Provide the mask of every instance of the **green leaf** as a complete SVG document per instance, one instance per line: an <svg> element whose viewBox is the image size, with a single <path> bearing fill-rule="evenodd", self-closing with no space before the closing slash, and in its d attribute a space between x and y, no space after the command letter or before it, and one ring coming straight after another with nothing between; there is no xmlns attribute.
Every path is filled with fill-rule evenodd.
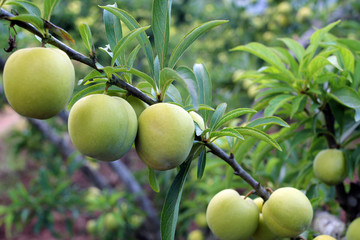
<svg viewBox="0 0 360 240"><path fill-rule="evenodd" d="M136 57L141 47L141 45L137 45L131 52L129 55L127 62L127 66L132 67L133 67L133 65L136 59Z"/></svg>
<svg viewBox="0 0 360 240"><path fill-rule="evenodd" d="M201 179L204 173L205 168L206 164L206 149L204 146L201 151L200 155L198 159L197 175L197 179Z"/></svg>
<svg viewBox="0 0 360 240"><path fill-rule="evenodd" d="M355 66L355 58L351 51L346 48L340 47L338 47L340 53L341 59L341 64L344 69L350 71L350 72L354 72Z"/></svg>
<svg viewBox="0 0 360 240"><path fill-rule="evenodd" d="M289 52L287 49L280 47L274 47L272 48L275 52L281 59L285 64L289 66L291 71L296 74L297 76L298 72L299 65L294 58ZM289 78L285 75L284 74L285 78Z"/></svg>
<svg viewBox="0 0 360 240"><path fill-rule="evenodd" d="M356 109L360 109L360 97L358 93L353 89L347 86L343 86L342 88L335 90L334 90L330 93L329 94L331 97L340 103L350 108Z"/></svg>
<svg viewBox="0 0 360 240"><path fill-rule="evenodd" d="M195 64L193 67L194 75L195 73L195 78L197 83L199 100L199 104L204 104L210 106L212 105L212 85L210 77L204 65L202 64ZM206 111L200 111L200 115L203 117L205 122L207 122L208 118L208 112Z"/></svg>
<svg viewBox="0 0 360 240"><path fill-rule="evenodd" d="M113 14L107 10L105 9L104 8L103 20L104 18L105 30L107 39L111 48L113 51L117 43L122 37L122 28L120 20ZM107 5L116 8L117 6L116 2L114 5Z"/></svg>
<svg viewBox="0 0 360 240"><path fill-rule="evenodd" d="M285 95L280 95L275 97L269 102L269 106L265 109L264 115L267 117L271 116L283 105L287 102L294 98L296 96L292 95L287 95L283 94Z"/></svg>
<svg viewBox="0 0 360 240"><path fill-rule="evenodd" d="M180 58L183 54L194 41L202 35L211 29L217 26L225 23L229 21L223 20L213 20L215 21L210 21L203 24L193 29L188 33L184 36L184 37L177 45L173 51L170 57L168 66L173 69L175 65Z"/></svg>
<svg viewBox="0 0 360 240"><path fill-rule="evenodd" d="M243 135L250 136L254 137L260 140L264 141L269 144L276 148L280 151L282 151L282 150L279 144L271 137L267 134L262 131L255 128L243 127L237 127L233 129L235 129L241 134Z"/></svg>
<svg viewBox="0 0 360 240"><path fill-rule="evenodd" d="M277 69L281 72L286 73L290 78L294 78L293 74L285 67L280 58L276 55L272 49L267 47L260 43L254 42L253 42L246 45L239 46L232 49L230 50L233 51L245 51L251 53L256 56L260 58L271 65Z"/></svg>
<svg viewBox="0 0 360 240"><path fill-rule="evenodd" d="M209 127L211 130L211 131L216 129L214 128L221 119L225 112L227 107L227 104L225 103L220 103L222 104L218 105L216 109L211 118Z"/></svg>
<svg viewBox="0 0 360 240"><path fill-rule="evenodd" d="M170 24L171 8L172 0L153 0L153 8L152 27L154 35L155 48L159 57L160 68L162 69L165 66L168 48L169 36L170 28Z"/></svg>
<svg viewBox="0 0 360 240"><path fill-rule="evenodd" d="M191 69L187 67L182 66L176 69L176 70L181 77L186 83L187 87L191 97L192 103L193 106L195 111L198 111L199 109L199 99L198 92L195 75Z"/></svg>
<svg viewBox="0 0 360 240"><path fill-rule="evenodd" d="M289 50L293 52L293 53L299 62L302 59L305 52L305 50L303 46L294 40L289 38L280 38L279 40L283 42L288 48Z"/></svg>
<svg viewBox="0 0 360 240"><path fill-rule="evenodd" d="M178 217L179 207L180 202L182 193L186 178L190 169L191 162L191 158L189 158L180 166L180 170L176 176L166 196L165 200L161 214L161 240L173 240L175 235L176 226Z"/></svg>
<svg viewBox="0 0 360 240"><path fill-rule="evenodd" d="M159 191L160 193L160 188L156 175L155 170L149 167L148 166L149 182L149 183L151 187L153 190L154 191L158 193Z"/></svg>
<svg viewBox="0 0 360 240"><path fill-rule="evenodd" d="M322 56L316 56L316 57L312 59L310 63L308 64L307 69L307 75L310 80L315 74L324 70L324 67L331 64L328 59ZM316 81L316 77L314 80Z"/></svg>
<svg viewBox="0 0 360 240"><path fill-rule="evenodd" d="M118 42L115 47L113 51L113 57L111 63L112 67L113 66L117 58L121 53L130 41L137 37L150 27L151 26L147 26L145 27L137 28L131 31Z"/></svg>
<svg viewBox="0 0 360 240"><path fill-rule="evenodd" d="M217 139L218 138L226 136L237 138L243 140L244 140L244 138L236 129L232 128L225 128L218 131L214 131L210 133L210 139L213 141Z"/></svg>
<svg viewBox="0 0 360 240"><path fill-rule="evenodd" d="M289 127L289 125L283 120L281 118L272 116L273 117L270 117L258 118L252 121L245 126L248 127L256 127L263 126L274 125L278 125L284 127Z"/></svg>
<svg viewBox="0 0 360 240"><path fill-rule="evenodd" d="M22 7L30 14L39 17L41 17L41 11L37 6L37 5L31 2L23 0L10 0L12 1L7 1L6 4L10 5L14 5Z"/></svg>
<svg viewBox="0 0 360 240"><path fill-rule="evenodd" d="M153 79L148 75L145 73L134 68L120 67L112 67L108 68L108 72L111 76L111 74L121 72L130 73L143 79L149 83L151 84L151 86L155 88L155 83Z"/></svg>
<svg viewBox="0 0 360 240"><path fill-rule="evenodd" d="M105 75L97 70L92 70L92 71L81 80L80 80L81 82L79 83L84 84L88 81L95 78L101 78L105 77Z"/></svg>
<svg viewBox="0 0 360 240"><path fill-rule="evenodd" d="M10 20L15 20L24 22L32 24L44 37L45 32L44 29L44 24L43 20L39 17L33 15L27 14L23 14L18 16L12 17L11 16Z"/></svg>
<svg viewBox="0 0 360 240"><path fill-rule="evenodd" d="M294 118L292 117L298 112L302 111L305 107L307 98L305 94L304 96L303 94L295 97L292 103L291 109L290 118Z"/></svg>
<svg viewBox="0 0 360 240"><path fill-rule="evenodd" d="M87 49L92 56L94 51L92 35L89 25L85 23L82 23L79 27L80 34L84 44Z"/></svg>
<svg viewBox="0 0 360 240"><path fill-rule="evenodd" d="M296 90L291 87L287 87L287 86L282 87L272 86L272 87L268 89L263 89L265 90L260 92L256 95L255 100L256 100L262 97L264 97L274 95L278 95L280 93L284 93L288 92L290 93L295 91Z"/></svg>
<svg viewBox="0 0 360 240"><path fill-rule="evenodd" d="M232 119L236 118L245 114L252 113L256 113L257 111L252 109L246 108L240 108L233 110L227 113L221 117L221 118L214 127L213 129L217 129L227 122L231 120Z"/></svg>
<svg viewBox="0 0 360 240"><path fill-rule="evenodd" d="M50 30L58 36L74 44L75 44L75 41L69 33L63 29L59 27L48 21L44 20L44 24L45 28Z"/></svg>
<svg viewBox="0 0 360 240"><path fill-rule="evenodd" d="M50 18L52 13L54 9L60 1L61 0L44 0L44 14L43 18L48 21L50 21Z"/></svg>
<svg viewBox="0 0 360 240"><path fill-rule="evenodd" d="M167 96L174 102L178 104L183 105L182 98L180 93L178 89L172 84L171 83L167 89L166 93L166 97Z"/></svg>
<svg viewBox="0 0 360 240"><path fill-rule="evenodd" d="M170 68L165 68L160 71L160 80L161 100L165 97L167 89L173 81L177 81L179 83L183 86L184 86L186 90L188 89L187 82L174 70Z"/></svg>
<svg viewBox="0 0 360 240"><path fill-rule="evenodd" d="M106 86L106 83L99 83L86 88L76 94L71 100L68 105L67 110L70 110L75 103L76 102L83 97L91 94L95 92L102 91L104 91Z"/></svg>
<svg viewBox="0 0 360 240"><path fill-rule="evenodd" d="M345 46L351 50L357 52L359 52L360 50L360 41L351 39L347 39L339 38L338 37L337 42Z"/></svg>
<svg viewBox="0 0 360 240"><path fill-rule="evenodd" d="M118 18L125 23L125 24L129 29L131 31L135 29L140 28L140 25L130 14L123 10L112 6L110 5L106 5L108 6L99 6L102 8L110 12L116 16ZM153 53L150 41L147 36L145 32L144 32L139 35L138 40L142 47L146 57L149 63L149 66L152 74L154 74L154 60Z"/></svg>

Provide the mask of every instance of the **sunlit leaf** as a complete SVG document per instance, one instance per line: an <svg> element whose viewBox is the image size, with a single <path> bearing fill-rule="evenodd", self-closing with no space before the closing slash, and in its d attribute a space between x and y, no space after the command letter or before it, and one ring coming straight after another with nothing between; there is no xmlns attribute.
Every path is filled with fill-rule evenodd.
<svg viewBox="0 0 360 240"><path fill-rule="evenodd" d="M24 0L9 0L11 1L6 1L6 4L10 5L14 5L22 7L30 14L39 17L41 17L41 11L37 6L37 5L31 2Z"/></svg>

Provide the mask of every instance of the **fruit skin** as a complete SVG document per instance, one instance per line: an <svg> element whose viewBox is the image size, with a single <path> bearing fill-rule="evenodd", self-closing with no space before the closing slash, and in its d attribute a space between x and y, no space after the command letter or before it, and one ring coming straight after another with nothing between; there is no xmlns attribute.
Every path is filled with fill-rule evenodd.
<svg viewBox="0 0 360 240"><path fill-rule="evenodd" d="M91 219L92 220L87 221L86 228L87 232L92 235L95 236L97 231L96 226L97 225L95 220Z"/></svg>
<svg viewBox="0 0 360 240"><path fill-rule="evenodd" d="M313 239L316 240L336 240L336 239L328 235L320 235L315 238Z"/></svg>
<svg viewBox="0 0 360 240"><path fill-rule="evenodd" d="M70 111L68 125L70 137L75 147L84 155L105 161L111 161L116 160L123 156L131 147L135 139L137 132L137 119L134 111L126 100L118 97L113 97L102 94L94 94L85 97L76 102Z"/></svg>
<svg viewBox="0 0 360 240"><path fill-rule="evenodd" d="M195 123L198 124L201 130L205 130L205 123L203 118L197 113L193 111L189 112L189 113Z"/></svg>
<svg viewBox="0 0 360 240"><path fill-rule="evenodd" d="M351 223L348 227L346 233L346 240L359 240L360 238L360 217L358 218L357 218L353 221Z"/></svg>
<svg viewBox="0 0 360 240"><path fill-rule="evenodd" d="M135 143L136 150L141 160L150 167L157 170L166 170L174 168L178 166L185 161L192 147L194 136L194 132L195 128L193 120L189 114L182 108L176 105L165 103L159 103L150 106L143 111L138 120L138 134Z"/></svg>
<svg viewBox="0 0 360 240"><path fill-rule="evenodd" d="M303 232L310 226L312 219L313 215L313 211L312 206L310 202L306 196L302 192L295 188L289 187L286 187L278 189L271 194L268 200L264 203L262 211L265 223L272 232L276 235L280 237L295 237L299 235Z"/></svg>
<svg viewBox="0 0 360 240"><path fill-rule="evenodd" d="M208 225L211 230L216 236L222 240L248 240L255 232L258 226L259 220L259 211L257 205L249 198L244 199L244 197L238 194L235 190L229 189L225 189L216 194L209 203L207 209L206 214Z"/></svg>
<svg viewBox="0 0 360 240"><path fill-rule="evenodd" d="M258 227L252 237L253 239L254 240L273 240L277 239L277 236L273 233L271 231L265 223L263 218L263 214L260 213L259 218L259 222Z"/></svg>
<svg viewBox="0 0 360 240"><path fill-rule="evenodd" d="M313 169L315 177L319 179L328 185L335 185L342 182L346 177L347 171L347 167L346 160L344 154L341 150L335 149L326 149L319 152L316 156L313 163Z"/></svg>
<svg viewBox="0 0 360 240"><path fill-rule="evenodd" d="M5 65L3 74L4 90L7 100L14 110L21 115L32 118L45 119L53 117L61 111L66 105L70 99L74 88L75 80L75 74L73 64L67 55L59 49L49 48L42 48L26 48L18 50L9 57Z"/></svg>

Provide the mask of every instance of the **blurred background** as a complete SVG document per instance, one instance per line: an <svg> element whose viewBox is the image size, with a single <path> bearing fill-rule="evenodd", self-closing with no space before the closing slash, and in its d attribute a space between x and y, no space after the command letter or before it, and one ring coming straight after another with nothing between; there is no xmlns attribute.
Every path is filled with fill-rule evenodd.
<svg viewBox="0 0 360 240"><path fill-rule="evenodd" d="M85 160L75 152L67 155L60 151L58 146L48 141L36 123L29 121L13 112L6 104L2 91L0 93L0 239L150 239L151 227L146 227L149 216L149 211L159 215L167 190L177 171L169 171L157 174L160 185L160 192L156 193L149 187L147 169L139 160L133 150L121 161L133 176L135 182L142 192L129 189L129 184L123 181L113 166L90 159ZM193 28L205 22L216 19L226 19L228 23L215 28L200 38L183 56L178 64L191 67L196 63L203 63L209 71L213 84L213 96L215 105L227 101L228 110L241 107L251 107L257 90L249 81L243 80L239 81L237 77L245 70L256 69L262 65L261 60L246 53L229 51L234 47L254 41L273 46L282 45L277 39L284 37L292 38L306 45L306 41L314 28L320 28L328 23L342 18L341 24L332 32L339 37L354 39L360 39L360 2L356 0L315 0L293 1L261 0L173 0L170 36L170 51L174 48L184 35ZM215 193L226 187L248 190L248 186L241 180L233 177L232 169L227 168L221 161L209 155L204 177L199 181L196 177L195 163L185 187L181 204L176 239L189 239L194 240L211 239L209 230L206 225L205 214L207 203ZM81 40L78 27L82 23L88 23L91 29L99 62L106 64L110 63L110 59L100 48L107 44L100 5L114 4L114 1L76 0L63 0L57 7L51 20L54 24L63 28L75 39L76 44L66 43L79 52L87 53L86 49ZM117 0L117 5L133 15L142 26L151 25L152 0ZM9 54L4 51L8 46L9 22L0 20L0 71ZM62 139L68 140L66 133L65 117L59 117L45 121L55 135ZM21 48L40 45L39 41L31 34L17 27L17 48ZM103 191L96 188L86 172L94 172L104 177L106 183ZM82 64L74 62L78 81L86 75L90 69ZM139 69L147 69L146 60L140 57L134 66ZM146 209L138 202L150 200L150 207ZM218 143L227 149L226 141ZM12 7L19 12L24 11L20 8ZM33 1L40 6L42 1ZM148 32L151 42L153 36Z"/></svg>

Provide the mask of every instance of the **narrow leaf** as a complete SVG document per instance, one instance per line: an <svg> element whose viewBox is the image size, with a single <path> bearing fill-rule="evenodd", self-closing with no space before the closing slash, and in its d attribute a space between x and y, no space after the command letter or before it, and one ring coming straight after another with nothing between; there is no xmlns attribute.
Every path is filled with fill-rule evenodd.
<svg viewBox="0 0 360 240"><path fill-rule="evenodd" d="M226 111L227 105L226 103L220 103L222 104L218 105L216 109L211 118L209 128L213 130L215 130L215 128L214 128L221 119Z"/></svg>
<svg viewBox="0 0 360 240"><path fill-rule="evenodd" d="M166 196L161 215L161 240L172 240L174 239L176 227L178 216L180 200L181 200L182 193L186 178L190 169L191 162L191 158L187 160L180 166L180 170L176 176Z"/></svg>
<svg viewBox="0 0 360 240"><path fill-rule="evenodd" d="M206 150L205 146L202 150L198 159L197 175L197 179L201 179L204 173L205 168L206 164Z"/></svg>
<svg viewBox="0 0 360 240"><path fill-rule="evenodd" d="M168 46L170 27L170 16L172 0L153 0L153 10L152 25L154 36L155 47L159 58L160 66L161 70L166 62Z"/></svg>
<svg viewBox="0 0 360 240"><path fill-rule="evenodd" d="M155 170L149 167L148 166L149 182L149 183L151 187L153 190L154 191L158 193L159 191L160 193L160 187L158 182L157 179L156 175Z"/></svg>
<svg viewBox="0 0 360 240"><path fill-rule="evenodd" d="M192 103L193 106L195 111L198 111L199 109L199 102L198 89L197 87L195 74L193 72L190 68L182 66L182 67L177 68L176 70L181 77L186 83L187 87L191 97Z"/></svg>
<svg viewBox="0 0 360 240"><path fill-rule="evenodd" d="M15 0L17 1L12 0L11 1L7 1L6 4L10 5L14 5L22 7L30 14L39 17L41 17L41 11L37 6L37 5L31 2L23 0Z"/></svg>
<svg viewBox="0 0 360 240"><path fill-rule="evenodd" d="M184 37L178 44L173 51L170 57L168 67L173 68L182 55L195 40L208 31L213 28L217 26L225 23L229 21L223 20L213 20L215 21L210 21L203 24L193 29L188 33L184 36Z"/></svg>
<svg viewBox="0 0 360 240"><path fill-rule="evenodd" d="M44 0L44 14L43 18L48 21L50 21L50 18L52 13L54 9L60 1L61 0Z"/></svg>
<svg viewBox="0 0 360 240"><path fill-rule="evenodd" d="M182 78L176 71L170 68L165 68L160 71L160 82L161 98L162 101L164 97L165 97L167 89L173 81L177 81L179 83L183 86L184 86L187 91L188 87L187 89L187 83Z"/></svg>
<svg viewBox="0 0 360 240"><path fill-rule="evenodd" d="M214 127L213 129L217 129L227 122L233 119L243 115L245 114L252 113L256 113L257 111L252 109L246 108L239 108L234 110L233 110L225 114Z"/></svg>
<svg viewBox="0 0 360 240"><path fill-rule="evenodd" d="M309 79L310 79L315 76L316 73L323 71L325 66L330 65L330 63L328 59L322 56L316 56L316 57L312 59L310 63L308 64L307 71L307 75Z"/></svg>
<svg viewBox="0 0 360 240"><path fill-rule="evenodd" d="M85 46L91 55L93 54L93 43L92 34L89 25L85 23L84 23L80 25L79 29L81 37Z"/></svg>
<svg viewBox="0 0 360 240"><path fill-rule="evenodd" d="M23 14L18 16L12 17L11 16L10 20L15 20L24 22L32 24L36 29L40 31L43 36L45 32L44 29L44 24L43 20L39 17L33 15L27 14Z"/></svg>
<svg viewBox="0 0 360 240"><path fill-rule="evenodd" d="M274 139L264 132L255 128L243 127L238 127L236 128L235 128L240 134L254 137L260 140L264 141L269 144L281 151L282 151L281 147L280 146Z"/></svg>
<svg viewBox="0 0 360 240"><path fill-rule="evenodd" d="M218 138L226 136L237 138L243 140L244 140L244 138L236 129L232 128L224 128L219 131L215 131L211 132L210 136L210 140L211 138L213 142L215 140Z"/></svg>
<svg viewBox="0 0 360 240"><path fill-rule="evenodd" d="M112 68L112 71L109 71L110 74L114 73L123 72L130 73L143 79L149 83L150 83L153 88L155 88L155 83L153 79L148 75L145 73L134 68L118 67Z"/></svg>
<svg viewBox="0 0 360 240"><path fill-rule="evenodd" d="M131 31L135 29L140 28L140 25L130 14L123 10L109 5L107 6L99 6L102 8L110 12L116 16L118 18L125 23L125 24ZM152 75L154 72L154 59L151 44L145 32L144 32L139 35L138 40L142 47L144 51L146 57L149 63L149 65Z"/></svg>
<svg viewBox="0 0 360 240"><path fill-rule="evenodd" d="M103 20L104 18L105 30L107 39L109 43L111 49L114 50L115 47L117 42L122 38L122 28L120 20L113 14L107 10L105 9L104 8ZM114 5L107 5L116 8L117 6L116 2Z"/></svg>
<svg viewBox="0 0 360 240"><path fill-rule="evenodd" d="M46 29L48 29L54 33L58 36L74 44L75 44L75 41L69 33L63 29L59 27L48 21L44 20L44 24Z"/></svg>
<svg viewBox="0 0 360 240"><path fill-rule="evenodd" d="M204 65L202 64L195 64L193 67L194 75L195 73L195 78L197 83L199 100L199 104L203 104L211 106L212 104L212 85L210 77ZM208 112L206 111L200 111L200 115L203 117L205 122L207 122L208 118Z"/></svg>
<svg viewBox="0 0 360 240"><path fill-rule="evenodd" d="M297 112L301 112L305 107L307 98L305 94L304 96L303 94L295 97L292 103L291 111L290 116L290 118L294 118L293 117Z"/></svg>
<svg viewBox="0 0 360 240"><path fill-rule="evenodd" d="M278 125L284 127L289 127L289 125L283 120L281 118L272 116L273 117L270 117L258 118L254 120L245 126L248 127L256 127L263 126L274 125Z"/></svg>
<svg viewBox="0 0 360 240"><path fill-rule="evenodd" d="M145 30L149 28L151 26L145 26L147 27L143 27L135 29L130 32L118 42L114 49L113 53L113 57L111 63L112 67L113 66L117 58L121 53L121 52L131 40L135 38L145 31Z"/></svg>
<svg viewBox="0 0 360 240"><path fill-rule="evenodd" d="M282 106L287 102L294 98L296 96L292 95L287 95L283 94L285 95L280 95L272 99L269 103L269 105L265 110L264 114L266 117L271 116Z"/></svg>
<svg viewBox="0 0 360 240"><path fill-rule="evenodd" d="M289 38L282 38L278 39L280 40L288 47L290 51L292 51L295 56L299 62L302 59L305 52L305 50L303 46L294 40Z"/></svg>

